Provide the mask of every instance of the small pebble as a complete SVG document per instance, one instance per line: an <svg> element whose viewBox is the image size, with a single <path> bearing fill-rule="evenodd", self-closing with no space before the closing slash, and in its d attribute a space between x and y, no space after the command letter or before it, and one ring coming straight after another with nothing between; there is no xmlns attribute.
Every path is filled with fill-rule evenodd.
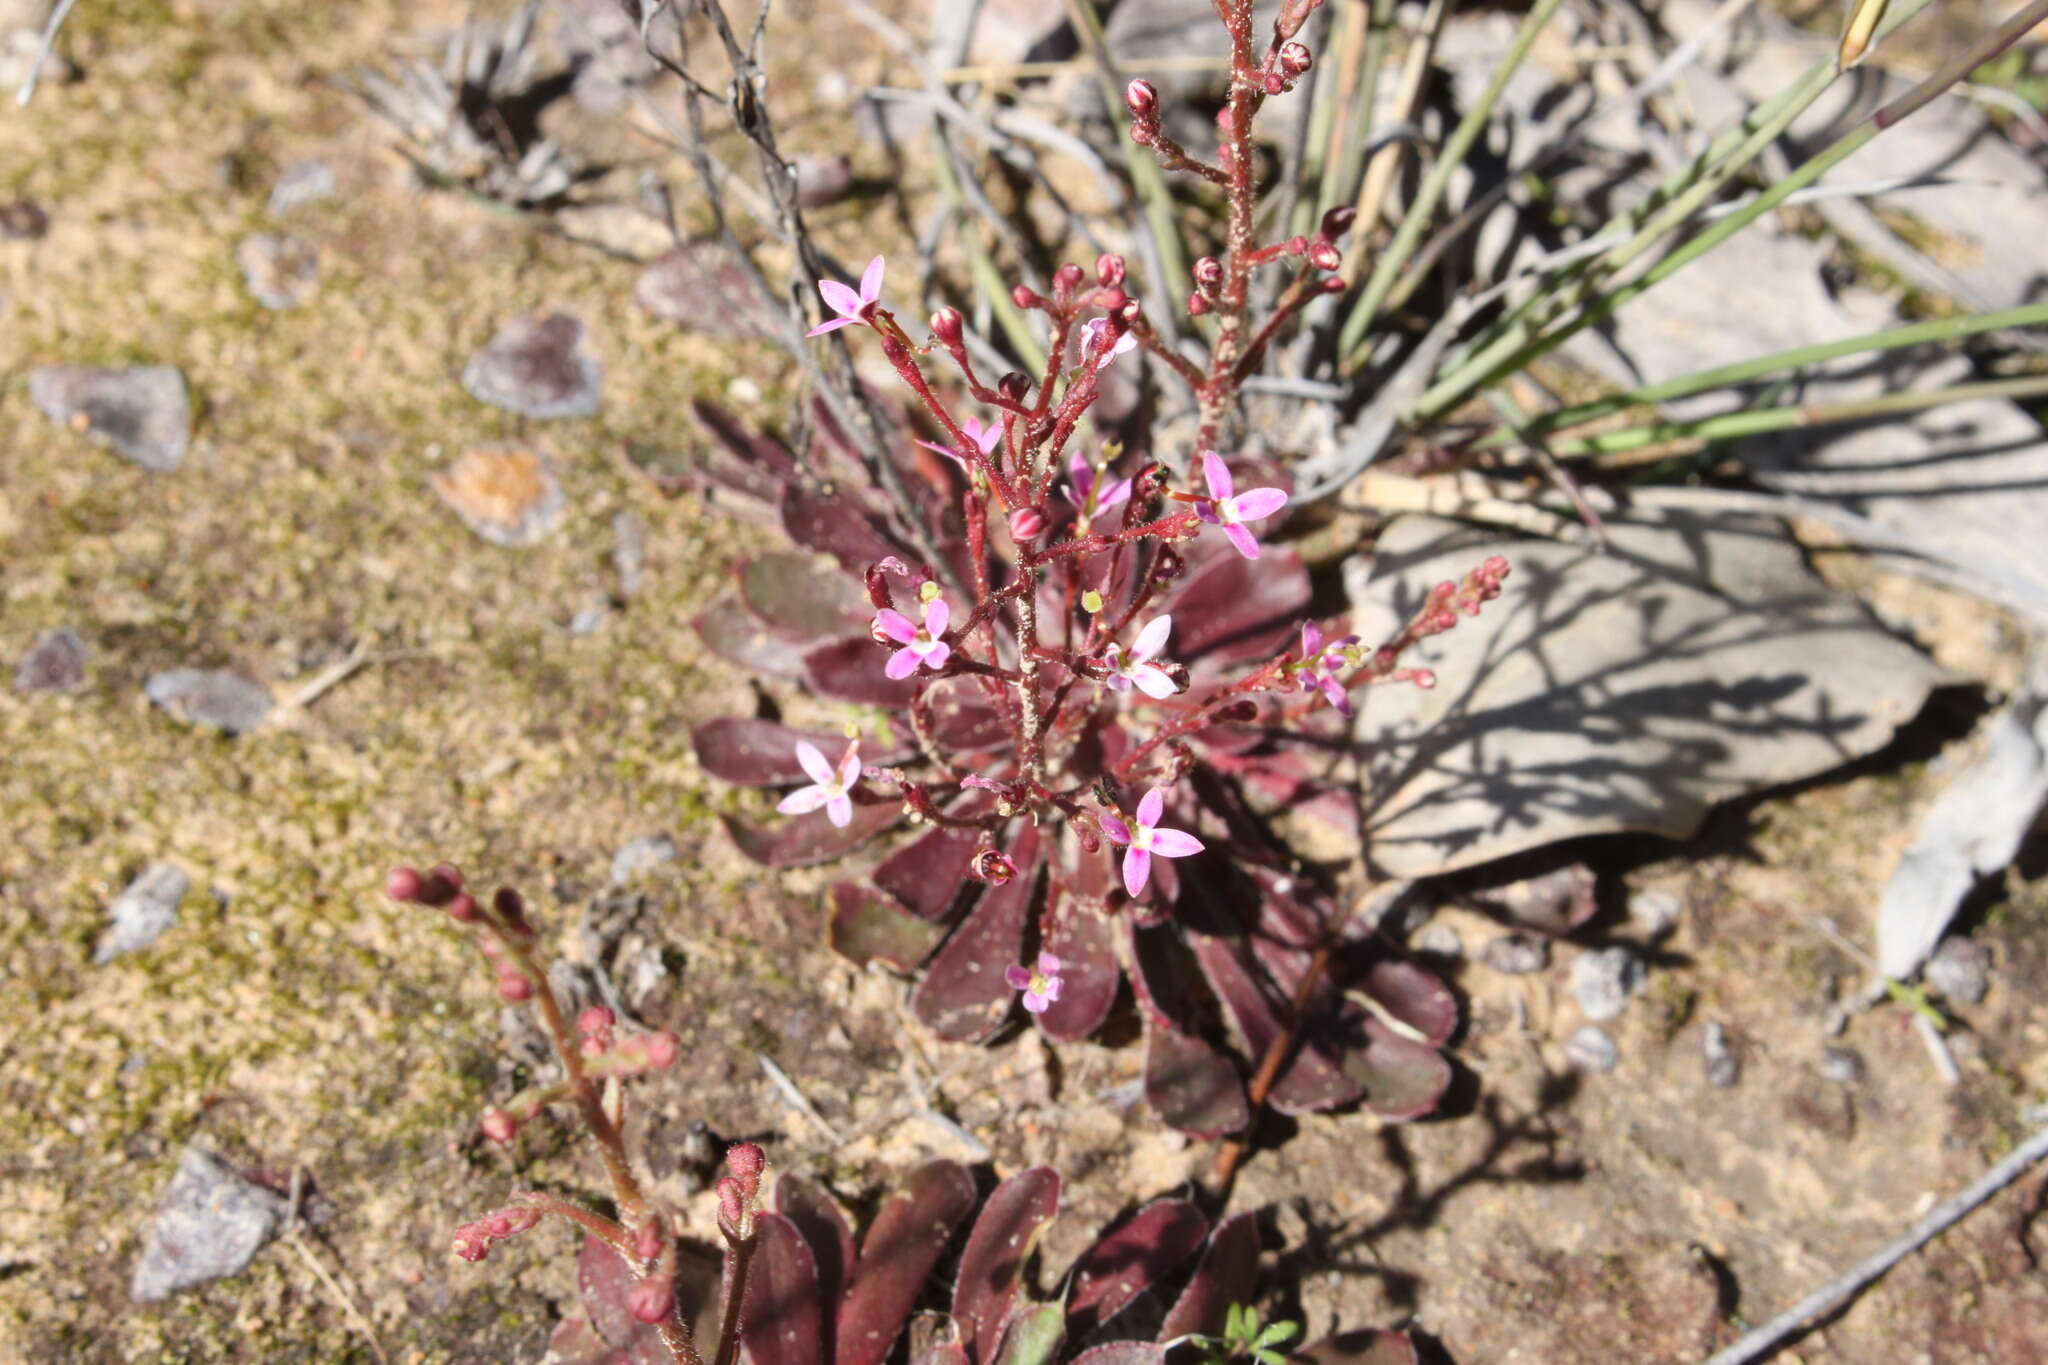
<svg viewBox="0 0 2048 1365"><path fill-rule="evenodd" d="M1618 946L1582 953L1571 965L1571 991L1588 1019L1599 1021L1613 1019L1621 1014L1631 996L1638 994L1645 988L1647 975L1642 959L1629 947Z"/></svg>
<svg viewBox="0 0 2048 1365"><path fill-rule="evenodd" d="M182 1152L178 1170L166 1189L132 1275L131 1296L140 1302L158 1301L180 1289L240 1272L275 1231L286 1212L286 1202L275 1193L242 1179L217 1157L194 1146Z"/></svg>
<svg viewBox="0 0 2048 1365"><path fill-rule="evenodd" d="M563 311L540 317L523 315L504 324L490 342L472 357L461 376L465 390L480 401L532 418L571 418L592 416L599 410L601 370L586 345L586 330L578 318Z"/></svg>
<svg viewBox="0 0 2048 1365"><path fill-rule="evenodd" d="M1630 921L1648 937L1656 938L1670 931L1677 923L1683 912L1683 902L1675 893L1661 889L1647 889L1630 894L1627 908Z"/></svg>
<svg viewBox="0 0 2048 1365"><path fill-rule="evenodd" d="M270 217L282 217L301 205L332 197L337 189L335 177L330 164L323 160L311 159L292 163L283 168L270 193L267 206Z"/></svg>
<svg viewBox="0 0 2048 1365"><path fill-rule="evenodd" d="M28 380L29 397L46 416L95 438L143 467L159 472L174 472L182 462L188 447L190 412L184 376L175 366L152 365L113 369L54 366L31 370Z"/></svg>
<svg viewBox="0 0 2048 1365"><path fill-rule="evenodd" d="M86 645L70 627L56 627L41 631L19 662L15 677L16 688L27 693L76 693L84 687L87 658Z"/></svg>
<svg viewBox="0 0 2048 1365"><path fill-rule="evenodd" d="M1479 951L1478 960L1494 971L1509 975L1522 975L1542 971L1549 963L1549 948L1547 940L1533 934L1509 933L1487 942Z"/></svg>
<svg viewBox="0 0 2048 1365"><path fill-rule="evenodd" d="M566 627L569 634L578 637L587 637L597 634L604 626L611 614L609 601L601 594L594 594L587 603L573 614Z"/></svg>
<svg viewBox="0 0 2048 1365"><path fill-rule="evenodd" d="M178 906L189 889L189 877L175 865L157 861L144 870L108 906L109 925L94 954L95 965L104 965L119 955L148 948L175 923Z"/></svg>
<svg viewBox="0 0 2048 1365"><path fill-rule="evenodd" d="M680 852L673 839L663 834L639 836L626 842L615 853L611 867L611 882L615 885L627 884L636 877L677 860Z"/></svg>
<svg viewBox="0 0 2048 1365"><path fill-rule="evenodd" d="M1927 984L1948 1000L1961 1004L1973 1005L1981 1003L1987 993L1989 984L1990 952L1981 944L1966 937L1952 936L1944 939L1923 968L1923 976Z"/></svg>
<svg viewBox="0 0 2048 1365"><path fill-rule="evenodd" d="M1481 893L1479 900L1496 908L1511 921L1545 934L1564 935L1590 919L1597 910L1597 877L1585 863L1575 863Z"/></svg>
<svg viewBox="0 0 2048 1365"><path fill-rule="evenodd" d="M646 550L646 524L638 513L630 508L624 508L613 517L612 527L615 541L612 559L619 597L628 599L638 593L644 582Z"/></svg>
<svg viewBox="0 0 2048 1365"><path fill-rule="evenodd" d="M1576 1070L1592 1073L1612 1071L1618 1062L1618 1047L1606 1031L1593 1024L1585 1024L1574 1030L1563 1042L1563 1053L1568 1063Z"/></svg>
<svg viewBox="0 0 2048 1365"><path fill-rule="evenodd" d="M262 307L277 311L291 309L304 303L317 283L319 274L319 255L316 247L298 238L268 233L257 233L244 238L237 246L235 256L250 293Z"/></svg>
<svg viewBox="0 0 2048 1365"><path fill-rule="evenodd" d="M49 223L48 213L35 201L23 198L0 204L0 237L12 240L37 240L46 234Z"/></svg>
<svg viewBox="0 0 2048 1365"><path fill-rule="evenodd" d="M145 694L151 702L188 724L215 727L231 735L251 732L264 722L274 702L270 692L262 685L228 671L180 668L154 674L145 682Z"/></svg>
<svg viewBox="0 0 2048 1365"><path fill-rule="evenodd" d="M845 155L827 157L797 157L794 163L797 199L799 206L807 209L822 207L836 202L847 194L852 184L851 160Z"/></svg>
<svg viewBox="0 0 2048 1365"><path fill-rule="evenodd" d="M1852 1086L1861 1084L1866 1074L1865 1064L1861 1054L1852 1049L1830 1046L1823 1050L1820 1065L1820 1071L1824 1078L1839 1085Z"/></svg>
<svg viewBox="0 0 2048 1365"><path fill-rule="evenodd" d="M1413 946L1417 952L1448 959L1455 959L1463 956L1463 944L1457 930L1450 925L1438 923L1426 926L1418 933L1413 941Z"/></svg>
<svg viewBox="0 0 2048 1365"><path fill-rule="evenodd" d="M1715 1089L1730 1089L1736 1084L1740 1075L1740 1061L1729 1045L1725 1029L1719 1022L1709 1021L1704 1027L1702 1040L1706 1082Z"/></svg>
<svg viewBox="0 0 2048 1365"><path fill-rule="evenodd" d="M484 446L467 451L448 469L432 477L432 489L474 533L493 543L513 549L539 543L561 523L567 499L545 456L533 449L511 446Z"/></svg>

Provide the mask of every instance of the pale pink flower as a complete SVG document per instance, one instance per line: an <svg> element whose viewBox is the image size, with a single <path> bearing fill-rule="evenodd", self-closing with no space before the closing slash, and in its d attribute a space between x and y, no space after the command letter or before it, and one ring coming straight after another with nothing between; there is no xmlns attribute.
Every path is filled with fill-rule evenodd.
<svg viewBox="0 0 2048 1365"><path fill-rule="evenodd" d="M1163 813L1164 793L1163 788L1152 788L1139 803L1133 824L1127 824L1120 815L1106 811L1099 817L1103 830L1114 843L1126 846L1122 867L1125 889L1134 898L1142 892L1148 882L1152 856L1179 858L1201 851L1204 845L1193 836L1182 831L1157 827L1156 823Z"/></svg>
<svg viewBox="0 0 2048 1365"><path fill-rule="evenodd" d="M1029 1012L1042 1013L1060 997L1063 985L1060 975L1061 963L1059 958L1048 952L1041 952L1037 957L1034 969L1012 964L1005 970L1005 982L1012 989L1023 992L1021 1004Z"/></svg>
<svg viewBox="0 0 2048 1365"><path fill-rule="evenodd" d="M836 330L847 325L867 322L879 300L884 269L884 258L878 255L869 262L863 274L858 294L846 284L836 281L819 281L818 288L823 300L840 315L816 326L805 335L813 337Z"/></svg>
<svg viewBox="0 0 2048 1365"><path fill-rule="evenodd" d="M893 609L884 608L878 612L873 623L876 631L903 646L892 653L885 667L885 675L892 680L905 678L921 667L935 671L943 667L952 651L942 638L948 623L950 611L944 597L934 597L924 605L921 627Z"/></svg>
<svg viewBox="0 0 2048 1365"><path fill-rule="evenodd" d="M1082 324L1080 339L1083 357L1090 354L1100 342L1101 335L1109 326L1107 318L1091 318ZM1098 370L1105 368L1117 358L1136 348L1137 340L1133 333L1126 330L1095 363Z"/></svg>
<svg viewBox="0 0 2048 1365"><path fill-rule="evenodd" d="M1319 692L1345 717L1352 716L1352 708L1340 674L1349 664L1343 648L1358 641L1357 635L1346 636L1325 643L1319 626L1313 622L1304 622L1301 635L1301 664L1295 674L1297 688L1303 692Z"/></svg>
<svg viewBox="0 0 2048 1365"><path fill-rule="evenodd" d="M961 433L985 456L990 454L1002 439L1003 431L1000 423L981 424L978 419L970 417L960 424ZM930 441L918 440L916 444L952 459L966 467L972 467L972 462L962 451Z"/></svg>
<svg viewBox="0 0 2048 1365"><path fill-rule="evenodd" d="M828 763L819 749L808 741L799 741L795 747L796 758L813 782L790 793L776 806L780 813L791 815L803 814L823 807L834 827L846 827L852 818L852 803L848 792L859 783L862 770L857 741L849 745L835 769Z"/></svg>
<svg viewBox="0 0 2048 1365"><path fill-rule="evenodd" d="M1258 559L1260 554L1258 542L1242 522L1266 518L1279 511L1288 502L1288 495L1276 487L1253 488L1235 495L1233 479L1221 456L1212 451L1204 453L1203 465L1211 502L1197 508L1202 521L1222 526L1224 534L1246 559Z"/></svg>
<svg viewBox="0 0 2048 1365"><path fill-rule="evenodd" d="M1136 688L1156 700L1173 695L1177 690L1171 675L1152 661L1164 647L1171 630L1171 615L1163 615L1154 619L1141 630L1132 645L1128 662L1123 660L1121 647L1112 642L1105 651L1102 662L1110 669L1104 683L1109 689L1121 692Z"/></svg>
<svg viewBox="0 0 2048 1365"><path fill-rule="evenodd" d="M1101 512L1128 500L1132 490L1132 479L1113 480L1103 476L1099 481L1095 469L1083 456L1078 447L1072 453L1068 463L1069 473L1067 498L1079 509L1084 525Z"/></svg>

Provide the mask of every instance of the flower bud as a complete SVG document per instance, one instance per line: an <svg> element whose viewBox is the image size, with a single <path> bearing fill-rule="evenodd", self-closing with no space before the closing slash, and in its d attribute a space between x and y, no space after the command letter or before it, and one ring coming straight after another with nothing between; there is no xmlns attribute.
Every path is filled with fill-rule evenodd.
<svg viewBox="0 0 2048 1365"><path fill-rule="evenodd" d="M1321 235L1333 240L1346 234L1354 224L1356 217L1356 206L1347 204L1334 207L1325 214L1321 222L1319 230Z"/></svg>
<svg viewBox="0 0 2048 1365"><path fill-rule="evenodd" d="M411 903L423 901L428 883L425 875L414 868L401 866L390 870L387 874L385 892L388 898L400 903Z"/></svg>
<svg viewBox="0 0 2048 1365"><path fill-rule="evenodd" d="M674 1309L675 1301L673 1282L668 1277L654 1276L639 1281L629 1288L626 1295L626 1306L634 1319L647 1324L658 1324L667 1319Z"/></svg>
<svg viewBox="0 0 2048 1365"><path fill-rule="evenodd" d="M949 305L940 308L930 316L930 327L937 341L951 350L963 344L963 318L957 309Z"/></svg>
<svg viewBox="0 0 2048 1365"><path fill-rule="evenodd" d="M1013 288L1011 298L1016 307L1027 310L1039 307L1042 301L1035 291L1022 283Z"/></svg>
<svg viewBox="0 0 2048 1365"><path fill-rule="evenodd" d="M507 1003L519 1003L530 999L534 994L534 987L532 981L524 975L515 971L509 971L498 978L497 989L500 998Z"/></svg>
<svg viewBox="0 0 2048 1365"><path fill-rule="evenodd" d="M758 1181L767 1164L764 1150L758 1144L742 1142L731 1146L726 1153L726 1163L733 1176L741 1182L746 1192L751 1194L758 1185Z"/></svg>
<svg viewBox="0 0 2048 1365"><path fill-rule="evenodd" d="M1265 93L1269 96L1278 96L1286 93L1290 87L1286 79L1278 71L1267 73L1264 77L1262 83Z"/></svg>
<svg viewBox="0 0 2048 1365"><path fill-rule="evenodd" d="M983 847L976 851L969 865L969 875L975 879L993 885L1003 885L1016 875L1017 869L1014 863L1007 855L992 847Z"/></svg>
<svg viewBox="0 0 2048 1365"><path fill-rule="evenodd" d="M1347 287L1342 277L1337 275L1332 275L1325 278L1321 283L1320 288L1321 292L1334 295L1343 293Z"/></svg>
<svg viewBox="0 0 2048 1365"><path fill-rule="evenodd" d="M663 1242L663 1230L658 1217L652 1217L639 1228L636 1235L635 1253L643 1261L654 1261L661 1253Z"/></svg>
<svg viewBox="0 0 2048 1365"><path fill-rule="evenodd" d="M1227 134L1236 126L1235 110L1228 103L1219 109L1215 117L1215 121L1217 128Z"/></svg>
<svg viewBox="0 0 2048 1365"><path fill-rule="evenodd" d="M1436 676L1432 670L1425 668L1417 668L1409 671L1408 680L1419 689L1426 690L1433 689L1436 685Z"/></svg>
<svg viewBox="0 0 2048 1365"><path fill-rule="evenodd" d="M518 1122L503 1109L492 1106L486 1108L480 1118L480 1129L488 1140L501 1144L508 1144L517 1136Z"/></svg>
<svg viewBox="0 0 2048 1365"><path fill-rule="evenodd" d="M1054 288L1061 293L1069 293L1080 286L1085 281L1085 273L1080 265L1069 262L1061 265L1055 272L1053 278Z"/></svg>
<svg viewBox="0 0 2048 1365"><path fill-rule="evenodd" d="M493 909L503 922L515 928L526 928L524 900L517 891L509 887L499 887L493 897Z"/></svg>
<svg viewBox="0 0 2048 1365"><path fill-rule="evenodd" d="M1196 261L1192 268L1192 275L1197 285L1206 292L1211 292L1221 286L1224 278L1224 267L1214 256L1203 256Z"/></svg>
<svg viewBox="0 0 2048 1365"><path fill-rule="evenodd" d="M1201 317L1209 311L1210 305L1206 296L1199 292L1195 292L1190 295L1187 306L1187 311L1190 317Z"/></svg>
<svg viewBox="0 0 2048 1365"><path fill-rule="evenodd" d="M1104 290L1097 296L1096 302L1106 310L1114 312L1126 306L1129 301L1128 295L1119 287L1112 287Z"/></svg>
<svg viewBox="0 0 2048 1365"><path fill-rule="evenodd" d="M648 1036L645 1044L647 1063L650 1069L663 1070L673 1065L679 1057L680 1051L679 1038L672 1032L664 1030Z"/></svg>
<svg viewBox="0 0 2048 1365"><path fill-rule="evenodd" d="M1044 533L1048 524L1046 514L1038 507L1023 507L1012 512L1009 517L1009 529L1016 542L1021 545L1035 540Z"/></svg>
<svg viewBox="0 0 2048 1365"><path fill-rule="evenodd" d="M1022 373L1012 371L1002 376L997 385L998 391L1004 398L1014 403L1021 403L1029 393L1031 380Z"/></svg>
<svg viewBox="0 0 2048 1365"><path fill-rule="evenodd" d="M744 1196L738 1181L730 1176L718 1180L715 1188L719 1203L719 1216L721 1223L735 1230L739 1228L744 1217Z"/></svg>
<svg viewBox="0 0 2048 1365"><path fill-rule="evenodd" d="M464 1224L457 1228L452 1238L451 1249L456 1256L468 1262L480 1262L487 1257L489 1244L481 1229L476 1224Z"/></svg>
<svg viewBox="0 0 2048 1365"><path fill-rule="evenodd" d="M1096 274L1098 285L1104 288L1119 288L1125 280L1127 267L1124 258L1118 255L1105 253L1099 256L1096 263Z"/></svg>
<svg viewBox="0 0 2048 1365"><path fill-rule="evenodd" d="M602 1006L591 1006L582 1011L578 1019L578 1028L585 1035L607 1035L616 1026L616 1016L609 1008Z"/></svg>
<svg viewBox="0 0 2048 1365"><path fill-rule="evenodd" d="M1326 271L1336 271L1341 266L1341 253L1327 238L1317 238L1307 249L1307 258L1316 268Z"/></svg>
<svg viewBox="0 0 2048 1365"><path fill-rule="evenodd" d="M1156 88L1149 82L1142 79L1134 79L1127 85L1124 95L1126 105L1134 120L1143 123L1150 123L1158 117L1158 100Z"/></svg>
<svg viewBox="0 0 2048 1365"><path fill-rule="evenodd" d="M459 923L472 923L480 919L480 909L474 898L465 892L456 895L448 902L447 909L451 917Z"/></svg>
<svg viewBox="0 0 2048 1365"><path fill-rule="evenodd" d="M1241 698L1232 701L1217 709L1213 714L1213 719L1219 723L1247 723L1255 719L1258 713L1258 703L1250 698Z"/></svg>
<svg viewBox="0 0 2048 1365"><path fill-rule="evenodd" d="M1282 46L1278 55L1278 63L1280 70L1288 80L1297 80L1310 70L1314 60L1310 51L1303 43L1291 41Z"/></svg>

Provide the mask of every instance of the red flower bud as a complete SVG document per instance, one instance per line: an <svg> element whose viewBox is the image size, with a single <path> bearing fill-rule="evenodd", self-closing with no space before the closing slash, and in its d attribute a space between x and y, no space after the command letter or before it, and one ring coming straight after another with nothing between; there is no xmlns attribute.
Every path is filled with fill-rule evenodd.
<svg viewBox="0 0 2048 1365"><path fill-rule="evenodd" d="M1014 539L1021 545L1035 540L1045 532L1048 523L1046 515L1041 509L1034 507L1023 507L1012 512L1009 517L1009 528Z"/></svg>
<svg viewBox="0 0 2048 1365"><path fill-rule="evenodd" d="M720 1222L737 1232L744 1217L744 1196L738 1181L731 1177L719 1179L715 1187L720 1207L719 1214Z"/></svg>
<svg viewBox="0 0 2048 1365"><path fill-rule="evenodd" d="M1187 306L1187 312L1192 317L1201 317L1209 311L1209 301L1201 292L1196 292L1190 295Z"/></svg>
<svg viewBox="0 0 2048 1365"><path fill-rule="evenodd" d="M1026 285L1020 284L1012 288L1012 301L1018 308L1027 310L1036 308L1041 305L1041 298Z"/></svg>
<svg viewBox="0 0 2048 1365"><path fill-rule="evenodd" d="M1021 373L1013 371L1002 376L997 385L998 391L1004 398L1014 403L1021 403L1028 394L1031 382L1028 377Z"/></svg>
<svg viewBox="0 0 2048 1365"><path fill-rule="evenodd" d="M510 1143L516 1135L518 1128L517 1121L505 1111L495 1106L485 1108L480 1120L480 1129L488 1140L502 1144Z"/></svg>
<svg viewBox="0 0 2048 1365"><path fill-rule="evenodd" d="M1290 80L1298 79L1310 69L1313 63L1312 54L1306 46L1298 42L1288 42L1282 46L1278 55L1278 64L1282 73Z"/></svg>
<svg viewBox="0 0 2048 1365"><path fill-rule="evenodd" d="M489 1243L481 1229L474 1224L464 1224L457 1228L452 1238L451 1249L457 1257L470 1262L479 1262L485 1259L488 1253Z"/></svg>
<svg viewBox="0 0 2048 1365"><path fill-rule="evenodd" d="M1262 82L1265 93L1269 96L1278 96L1286 93L1289 88L1288 82L1278 71L1265 74Z"/></svg>
<svg viewBox="0 0 2048 1365"><path fill-rule="evenodd" d="M616 1016L609 1008L602 1006L591 1006L582 1011L578 1019L578 1027L581 1032L588 1035L609 1033L616 1026Z"/></svg>
<svg viewBox="0 0 2048 1365"><path fill-rule="evenodd" d="M1129 301L1128 295L1119 287L1112 287L1104 290L1098 295L1096 302L1107 311L1115 311L1126 306Z"/></svg>
<svg viewBox="0 0 2048 1365"><path fill-rule="evenodd" d="M627 1291L626 1306L634 1319L647 1324L657 1324L667 1320L675 1307L673 1281L664 1277L650 1277L636 1283Z"/></svg>
<svg viewBox="0 0 2048 1365"><path fill-rule="evenodd" d="M1085 281L1085 273L1079 264L1067 263L1061 265L1055 272L1053 279L1055 289L1061 293L1068 293L1080 286Z"/></svg>
<svg viewBox="0 0 2048 1365"><path fill-rule="evenodd" d="M1127 85L1124 95L1126 105L1133 118L1141 123L1149 123L1156 119L1158 114L1158 100L1156 88L1149 82L1142 79L1134 79Z"/></svg>
<svg viewBox="0 0 2048 1365"><path fill-rule="evenodd" d="M680 1050L679 1040L673 1032L662 1031L648 1036L645 1044L648 1066L652 1069L661 1070L673 1065L679 1056Z"/></svg>
<svg viewBox="0 0 2048 1365"><path fill-rule="evenodd" d="M1308 246L1307 257L1311 264L1324 271L1335 271L1341 266L1341 253L1327 238L1319 238Z"/></svg>
<svg viewBox="0 0 2048 1365"><path fill-rule="evenodd" d="M659 1218L652 1218L641 1226L636 1235L635 1252L642 1261L653 1261L660 1255L663 1243L663 1231Z"/></svg>
<svg viewBox="0 0 2048 1365"><path fill-rule="evenodd" d="M1196 261L1191 269L1195 283L1205 291L1213 291L1222 284L1224 277L1224 267L1214 256L1203 256Z"/></svg>
<svg viewBox="0 0 2048 1365"><path fill-rule="evenodd" d="M497 990L501 999L508 1003L518 1003L530 999L534 994L534 987L532 981L522 974L515 972L508 972L498 977Z"/></svg>
<svg viewBox="0 0 2048 1365"><path fill-rule="evenodd" d="M969 866L969 875L975 879L993 885L1001 885L1011 880L1017 873L1016 865L1007 855L992 847L983 847L976 851Z"/></svg>
<svg viewBox="0 0 2048 1365"><path fill-rule="evenodd" d="M466 893L459 893L450 900L447 906L448 914L459 923L472 923L480 918L480 909L474 898ZM486 943L491 941L485 938Z"/></svg>
<svg viewBox="0 0 2048 1365"><path fill-rule="evenodd" d="M1341 276L1331 275L1322 281L1320 287L1321 292L1334 295L1343 293L1347 287L1345 282Z"/></svg>
<svg viewBox="0 0 2048 1365"><path fill-rule="evenodd" d="M1319 230L1321 235L1334 240L1348 232L1355 222L1356 216L1356 206L1346 204L1335 207L1328 211L1322 219Z"/></svg>
<svg viewBox="0 0 2048 1365"><path fill-rule="evenodd" d="M726 1163L733 1176L740 1180L747 1193L751 1194L766 1166L765 1152L759 1145L752 1143L737 1143L726 1151Z"/></svg>
<svg viewBox="0 0 2048 1365"><path fill-rule="evenodd" d="M1247 723L1255 719L1258 713L1258 703L1250 698L1241 698L1232 701L1217 709L1213 714L1216 721L1220 723Z"/></svg>
<svg viewBox="0 0 2048 1365"><path fill-rule="evenodd" d="M963 319L958 310L951 306L943 306L931 315L930 326L935 338L949 349L956 348L963 344Z"/></svg>
<svg viewBox="0 0 2048 1365"><path fill-rule="evenodd" d="M1296 255L1305 255L1309 249L1309 239L1302 235L1296 235L1288 240L1285 247L1289 254Z"/></svg>
<svg viewBox="0 0 2048 1365"><path fill-rule="evenodd" d="M1126 262L1122 256L1106 253L1099 256L1096 263L1097 283L1104 288L1116 288L1122 285L1126 276Z"/></svg>

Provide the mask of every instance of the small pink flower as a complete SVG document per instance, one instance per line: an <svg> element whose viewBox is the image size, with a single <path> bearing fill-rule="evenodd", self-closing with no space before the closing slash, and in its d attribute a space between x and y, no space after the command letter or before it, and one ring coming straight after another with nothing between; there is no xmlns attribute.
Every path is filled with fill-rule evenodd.
<svg viewBox="0 0 2048 1365"><path fill-rule="evenodd" d="M1112 812L1104 812L1099 818L1104 831L1113 842L1126 847L1122 868L1126 890L1134 898L1142 892L1148 882L1152 855L1177 859L1201 851L1204 845L1193 836L1182 831L1157 827L1156 822L1163 813L1164 793L1162 788L1153 788L1142 799L1137 809L1134 824L1126 824L1122 817Z"/></svg>
<svg viewBox="0 0 2048 1365"><path fill-rule="evenodd" d="M1111 690L1122 692L1134 687L1156 700L1171 696L1178 690L1171 676L1162 668L1151 661L1165 645L1171 630L1171 615L1161 615L1147 624L1133 642L1128 662L1122 662L1121 647L1113 643L1108 646L1102 660L1110 670L1104 682Z"/></svg>
<svg viewBox="0 0 2048 1365"><path fill-rule="evenodd" d="M803 814L823 807L834 827L846 827L852 818L852 804L848 793L858 782L862 771L857 742L849 744L835 771L816 747L808 741L799 741L795 747L796 757L805 771L813 780L813 784L793 791L778 804L778 812L790 815Z"/></svg>
<svg viewBox="0 0 2048 1365"><path fill-rule="evenodd" d="M1277 488L1254 488L1233 496L1233 479L1221 456L1211 451L1204 454L1203 465L1211 502L1198 508L1198 514L1204 522L1222 525L1225 535L1246 559L1258 559L1260 554L1258 542L1241 523L1271 516L1287 503L1289 495Z"/></svg>
<svg viewBox="0 0 2048 1365"><path fill-rule="evenodd" d="M1077 446L1069 458L1068 499L1079 509L1083 523L1091 521L1099 513L1128 500L1132 490L1132 479L1111 480L1106 477L1099 480L1095 469L1083 456Z"/></svg>
<svg viewBox="0 0 2048 1365"><path fill-rule="evenodd" d="M877 613L873 624L876 631L904 646L891 654L885 668L885 675L892 680L905 678L922 666L935 672L943 667L950 655L950 647L942 640L949 618L949 607L943 597L933 597L924 607L921 628L896 611L885 608Z"/></svg>
<svg viewBox="0 0 2048 1365"><path fill-rule="evenodd" d="M1100 343L1100 338L1109 325L1107 318L1091 318L1082 324L1080 338L1083 356L1090 354ZM1118 357L1135 349L1137 342L1135 335L1127 329L1095 363L1098 370L1105 368Z"/></svg>
<svg viewBox="0 0 2048 1365"><path fill-rule="evenodd" d="M1000 423L981 424L978 419L970 417L960 424L961 431L983 455L990 455L1004 435ZM966 467L973 467L973 462L959 450L930 441L918 440L916 444L952 459Z"/></svg>
<svg viewBox="0 0 2048 1365"><path fill-rule="evenodd" d="M818 288L823 300L840 315L813 328L805 335L813 337L836 330L847 325L867 322L879 301L884 268L884 258L878 255L869 262L863 274L859 292L839 281L819 281Z"/></svg>
<svg viewBox="0 0 2048 1365"><path fill-rule="evenodd" d="M1005 970L1005 982L1010 988L1023 992L1021 1003L1026 1010L1033 1013L1043 1013L1051 1004L1060 998L1063 982L1059 974L1061 967L1060 959L1051 953L1041 952L1036 959L1035 968L1029 969L1020 965L1012 965Z"/></svg>
<svg viewBox="0 0 2048 1365"><path fill-rule="evenodd" d="M1350 663L1343 652L1344 648L1357 642L1358 636L1347 636L1324 643L1319 625L1313 622L1304 622L1301 635L1301 662L1295 675L1297 688L1303 692L1320 692L1339 713L1349 718L1353 713L1347 692L1339 675Z"/></svg>

